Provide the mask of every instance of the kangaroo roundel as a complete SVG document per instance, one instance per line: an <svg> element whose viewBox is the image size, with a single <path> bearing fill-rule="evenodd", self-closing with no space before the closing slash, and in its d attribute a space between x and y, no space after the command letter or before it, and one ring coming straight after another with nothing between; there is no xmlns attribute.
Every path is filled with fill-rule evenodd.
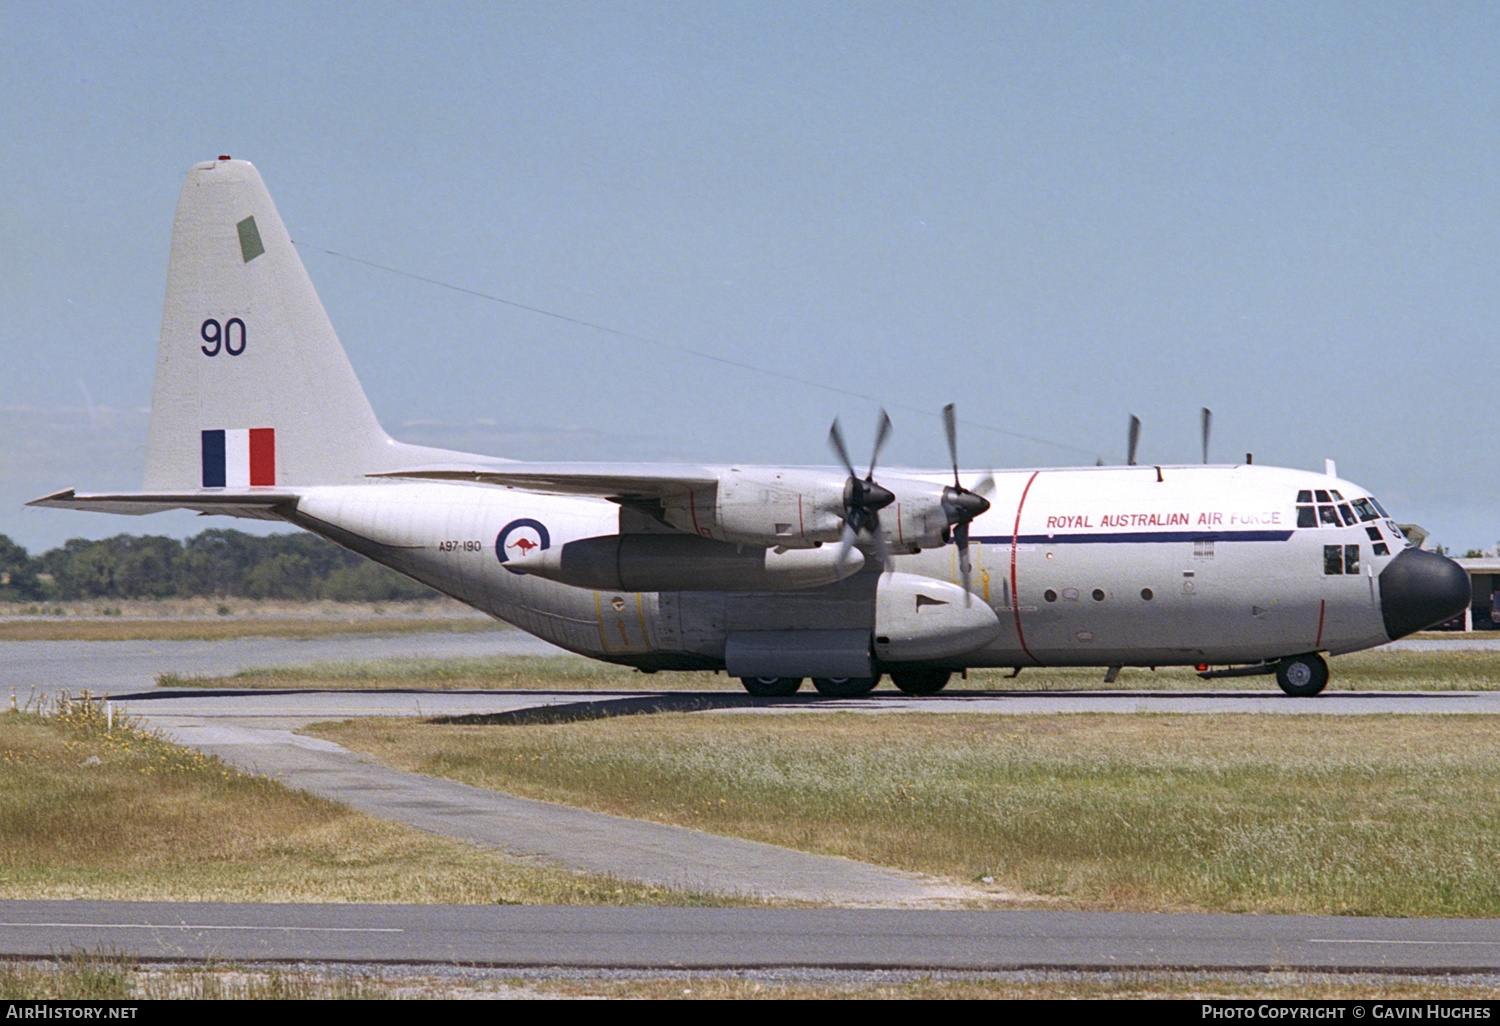
<svg viewBox="0 0 1500 1026"><path fill-rule="evenodd" d="M550 535L544 524L537 520L529 518L522 518L511 521L498 534L495 548L498 560L502 564L527 557L536 552L546 551L551 545Z"/></svg>

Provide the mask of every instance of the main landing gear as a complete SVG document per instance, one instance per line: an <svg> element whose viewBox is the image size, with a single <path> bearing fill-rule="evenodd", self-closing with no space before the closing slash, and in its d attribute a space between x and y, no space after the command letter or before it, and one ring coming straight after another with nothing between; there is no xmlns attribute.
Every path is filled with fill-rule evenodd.
<svg viewBox="0 0 1500 1026"><path fill-rule="evenodd" d="M910 668L901 670L892 670L890 675L893 682L900 691L911 695L931 695L941 691L947 684L951 676L951 671L929 668Z"/></svg>
<svg viewBox="0 0 1500 1026"><path fill-rule="evenodd" d="M798 691L802 683L802 678L782 677L742 677L741 681L747 692L754 697L770 698L789 697Z"/></svg>
<svg viewBox="0 0 1500 1026"><path fill-rule="evenodd" d="M850 698L864 696L874 689L879 682L880 674L872 677L824 678L812 678L813 684L819 693L827 697Z"/></svg>
<svg viewBox="0 0 1500 1026"><path fill-rule="evenodd" d="M951 671L926 667L908 667L890 670L891 680L899 690L909 695L932 695L942 690L951 679ZM812 678L812 683L820 695L841 698L861 697L870 693L882 679L881 673L871 677L837 678ZM740 677L741 682L748 693L755 697L770 698L788 697L796 693L804 682L802 678L780 677Z"/></svg>

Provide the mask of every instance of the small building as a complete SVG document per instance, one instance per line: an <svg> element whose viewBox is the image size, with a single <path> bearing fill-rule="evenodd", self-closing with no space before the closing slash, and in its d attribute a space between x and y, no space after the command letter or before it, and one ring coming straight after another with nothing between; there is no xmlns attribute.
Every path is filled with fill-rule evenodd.
<svg viewBox="0 0 1500 1026"><path fill-rule="evenodd" d="M1458 558L1454 560L1469 574L1471 586L1471 602L1460 623L1458 618L1433 628L1451 630L1500 630L1500 580L1500 557L1486 556L1475 558Z"/></svg>

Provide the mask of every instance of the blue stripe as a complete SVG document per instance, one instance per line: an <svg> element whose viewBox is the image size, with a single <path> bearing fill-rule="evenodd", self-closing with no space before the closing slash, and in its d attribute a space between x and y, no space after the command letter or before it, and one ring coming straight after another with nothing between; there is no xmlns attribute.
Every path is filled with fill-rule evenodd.
<svg viewBox="0 0 1500 1026"><path fill-rule="evenodd" d="M1095 544L1135 544L1177 542L1284 542L1294 534L1292 530L1246 530L1211 532L1176 531L1159 531L1022 535L1015 539L1018 544L1037 545ZM1011 543L1013 537L1007 536L976 536L972 540L988 544L1006 545Z"/></svg>
<svg viewBox="0 0 1500 1026"><path fill-rule="evenodd" d="M209 488L215 487L220 488L226 487L226 431L222 430L205 430L201 432L202 461L202 487Z"/></svg>

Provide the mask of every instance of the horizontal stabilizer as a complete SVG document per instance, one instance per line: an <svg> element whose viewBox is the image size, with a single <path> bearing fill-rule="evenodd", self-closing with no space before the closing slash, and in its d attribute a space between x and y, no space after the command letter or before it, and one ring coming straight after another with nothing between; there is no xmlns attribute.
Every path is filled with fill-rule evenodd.
<svg viewBox="0 0 1500 1026"><path fill-rule="evenodd" d="M116 514L141 515L180 509L192 510L205 515L227 515L250 519L284 520L284 513L294 511L298 496L288 492L261 492L242 494L227 494L194 492L172 493L143 493L78 494L70 489L29 502L27 506L72 509Z"/></svg>

